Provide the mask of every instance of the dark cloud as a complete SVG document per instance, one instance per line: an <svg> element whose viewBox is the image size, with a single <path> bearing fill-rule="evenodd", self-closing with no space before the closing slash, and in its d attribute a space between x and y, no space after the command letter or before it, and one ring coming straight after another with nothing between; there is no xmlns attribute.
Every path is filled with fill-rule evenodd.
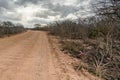
<svg viewBox="0 0 120 80"><path fill-rule="evenodd" d="M9 3L10 5L9 0L0 0L0 7L8 9L10 7Z"/></svg>
<svg viewBox="0 0 120 80"><path fill-rule="evenodd" d="M20 21L20 18L17 13L15 16L16 11L15 13L14 8L18 7L19 6L15 5L13 0L0 0L0 20L5 20L16 21ZM10 12L13 14L8 14Z"/></svg>
<svg viewBox="0 0 120 80"><path fill-rule="evenodd" d="M18 21L22 20L18 17L14 17L5 15L1 15L3 16L0 16L0 20L3 19L1 20L8 21Z"/></svg>
<svg viewBox="0 0 120 80"><path fill-rule="evenodd" d="M35 16L37 17L44 18L48 18L48 16L56 16L61 14L59 12L55 12L51 10L45 10L47 11L37 12Z"/></svg>
<svg viewBox="0 0 120 80"><path fill-rule="evenodd" d="M53 12L58 13L60 13L61 17L65 17L69 14L73 13L81 9L78 8L80 7L72 6L73 5L69 6L58 4L53 4L50 3L42 5Z"/></svg>
<svg viewBox="0 0 120 80"><path fill-rule="evenodd" d="M19 5L23 5L32 4L38 4L42 1L45 1L43 0L17 0L15 3Z"/></svg>
<svg viewBox="0 0 120 80"><path fill-rule="evenodd" d="M1 7L0 8L0 12L1 16L5 11L5 8Z"/></svg>
<svg viewBox="0 0 120 80"><path fill-rule="evenodd" d="M9 10L10 9L14 9L12 8L17 7L14 3L14 1L12 0L0 0L0 8L4 8Z"/></svg>

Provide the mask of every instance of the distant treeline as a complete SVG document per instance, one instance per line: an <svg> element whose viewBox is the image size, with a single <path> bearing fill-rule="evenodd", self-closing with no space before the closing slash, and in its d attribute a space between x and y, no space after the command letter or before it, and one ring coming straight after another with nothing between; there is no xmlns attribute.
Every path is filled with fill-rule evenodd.
<svg viewBox="0 0 120 80"><path fill-rule="evenodd" d="M108 35L110 35L116 39L119 39L120 41L120 26L119 22L114 22L109 20L103 19L102 21L100 17L100 19L98 19L95 17L90 17L92 18L81 19L75 20L71 20L57 21L48 25L49 26L41 27L36 27L32 30L43 30L51 32L49 33L57 36L60 36L62 38L77 39L95 38L100 37L104 37L104 38Z"/></svg>
<svg viewBox="0 0 120 80"><path fill-rule="evenodd" d="M13 24L12 22L8 21L3 21L5 22L1 22L0 25L0 37L7 36L20 33L25 31L26 30L23 25L19 23L17 24Z"/></svg>

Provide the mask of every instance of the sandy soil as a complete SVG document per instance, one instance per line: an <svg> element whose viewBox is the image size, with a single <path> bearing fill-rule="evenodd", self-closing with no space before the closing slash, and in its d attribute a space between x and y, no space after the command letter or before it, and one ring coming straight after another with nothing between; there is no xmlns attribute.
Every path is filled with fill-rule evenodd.
<svg viewBox="0 0 120 80"><path fill-rule="evenodd" d="M67 68L66 64L64 62L60 62L62 61L62 58L59 58L59 56L60 55L55 55L56 53L52 48L47 35L45 32L35 31L27 31L27 32L10 37L6 38L0 39L0 80L90 80L92 79L85 78L83 78L87 76L83 76L81 77L71 68ZM66 58L65 57L63 61L65 61ZM63 55L60 56L61 57L63 57ZM93 78L92 80L94 80Z"/></svg>

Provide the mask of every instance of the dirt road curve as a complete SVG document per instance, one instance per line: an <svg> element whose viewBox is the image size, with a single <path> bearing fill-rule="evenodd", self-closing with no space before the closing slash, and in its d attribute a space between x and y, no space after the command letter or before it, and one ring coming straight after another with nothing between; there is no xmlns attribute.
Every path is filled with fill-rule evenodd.
<svg viewBox="0 0 120 80"><path fill-rule="evenodd" d="M14 36L8 38L0 39L0 80L58 80L55 71L51 55L48 40L46 34L44 32L40 32L34 31L36 32L31 31L27 31L29 32L24 33Z"/></svg>

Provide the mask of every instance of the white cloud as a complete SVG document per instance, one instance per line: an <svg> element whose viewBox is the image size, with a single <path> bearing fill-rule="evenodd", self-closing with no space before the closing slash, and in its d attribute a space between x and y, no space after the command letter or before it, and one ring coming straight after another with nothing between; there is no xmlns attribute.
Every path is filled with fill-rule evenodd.
<svg viewBox="0 0 120 80"><path fill-rule="evenodd" d="M66 18L67 19L77 19L77 16L73 14L69 14Z"/></svg>
<svg viewBox="0 0 120 80"><path fill-rule="evenodd" d="M53 2L53 4L58 4L70 6L70 5L74 5L78 4L77 1L78 0L52 0Z"/></svg>

